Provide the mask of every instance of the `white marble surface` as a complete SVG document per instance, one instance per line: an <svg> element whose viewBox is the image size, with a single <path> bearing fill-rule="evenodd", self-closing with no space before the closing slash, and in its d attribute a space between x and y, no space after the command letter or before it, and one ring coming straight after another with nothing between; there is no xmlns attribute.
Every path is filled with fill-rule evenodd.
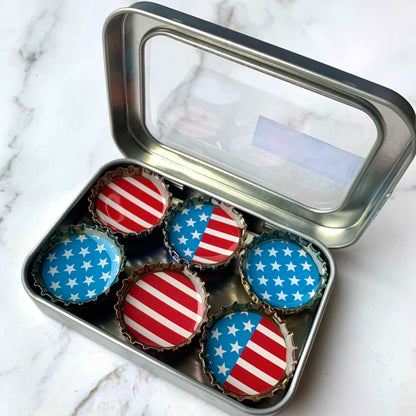
<svg viewBox="0 0 416 416"><path fill-rule="evenodd" d="M104 162L120 157L110 133L102 58L101 29L106 16L114 9L128 5L120 0L88 1L0 1L0 262L2 269L0 300L0 415L176 415L191 414L220 416L223 412L123 359L43 315L24 292L20 279L20 272L25 257ZM416 292L416 167L414 163L406 173L380 215L355 246L332 252L338 267L337 283L295 399L282 414L289 415L414 415L416 411L416 304L414 300ZM381 1L309 2L305 0L208 1L173 0L162 3L270 42L335 66L394 89L416 107L416 27L414 20L416 5L414 0Z"/></svg>

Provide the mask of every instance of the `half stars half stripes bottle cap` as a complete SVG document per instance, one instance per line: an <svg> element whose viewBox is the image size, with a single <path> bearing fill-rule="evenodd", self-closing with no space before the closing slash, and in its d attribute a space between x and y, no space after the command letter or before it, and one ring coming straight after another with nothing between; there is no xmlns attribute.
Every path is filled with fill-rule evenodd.
<svg viewBox="0 0 416 416"><path fill-rule="evenodd" d="M192 338L198 333L207 319L207 314L209 307L207 301L208 297L203 283L197 275L184 266L172 263L168 264L158 263L157 264L147 265L133 272L128 279L123 281L123 286L117 294L118 301L115 307L117 321L122 329L122 333L134 344L138 345L145 349L150 348L159 351L174 350L191 342Z"/></svg>
<svg viewBox="0 0 416 416"><path fill-rule="evenodd" d="M264 397L271 397L275 391L284 389L288 381L292 376L296 364L295 355L296 348L293 342L293 334L289 332L285 324L279 317L264 306L249 304L236 304L222 309L221 313L210 318L205 328L201 340L201 357L204 370L209 377L212 384L228 395L240 400L248 399L256 401Z"/></svg>
<svg viewBox="0 0 416 416"><path fill-rule="evenodd" d="M282 231L276 231L271 233L266 233L254 238L241 255L239 268L243 286L255 302L263 302L272 308L287 313L294 313L311 306L321 296L326 283L328 273L326 264L319 251L313 247L311 243L291 233Z"/></svg>
<svg viewBox="0 0 416 416"><path fill-rule="evenodd" d="M201 269L214 268L228 264L240 251L246 236L246 225L242 215L229 205L206 198L194 198L185 201L174 208L166 219L163 231L166 245L173 258L181 263L191 265Z"/></svg>
<svg viewBox="0 0 416 416"><path fill-rule="evenodd" d="M96 185L92 188L89 200L89 209L95 222L100 225L125 236L130 235L145 236L163 222L170 206L170 194L165 183L161 177L148 169L131 166L127 168L121 168L108 172L98 180Z"/></svg>

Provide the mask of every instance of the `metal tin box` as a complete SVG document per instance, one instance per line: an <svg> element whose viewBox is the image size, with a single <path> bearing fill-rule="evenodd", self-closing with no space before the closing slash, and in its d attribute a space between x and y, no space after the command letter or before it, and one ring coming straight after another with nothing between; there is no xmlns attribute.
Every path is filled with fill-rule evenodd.
<svg viewBox="0 0 416 416"><path fill-rule="evenodd" d="M312 60L232 31L153 3L144 2L114 12L105 23L103 38L113 136L120 149L129 158L111 162L101 169L28 257L23 268L23 283L27 292L45 313L147 369L181 386L232 414L271 415L283 409L293 397L309 355L334 283L335 267L328 248L345 247L355 242L383 205L414 156L415 150L415 115L409 104L393 91ZM131 165L147 167L165 178L175 203L191 197L206 196L230 203L243 213L248 225L249 240L264 232L287 230L312 243L322 254L329 268L327 284L321 299L310 309L283 317L294 334L298 363L293 377L284 390L258 402L240 402L224 395L211 386L201 368L198 341L175 353L154 353L141 350L128 343L116 324L111 295L106 303L94 309L69 310L40 295L31 276L34 260L44 242L59 228L72 224L92 223L87 207L90 190L99 177L111 169ZM202 273L210 296L211 314L235 301L246 302L250 299L242 287L236 268L229 268ZM148 262L169 261L169 255L161 240L161 232L144 239L123 239L126 253L125 275Z"/></svg>

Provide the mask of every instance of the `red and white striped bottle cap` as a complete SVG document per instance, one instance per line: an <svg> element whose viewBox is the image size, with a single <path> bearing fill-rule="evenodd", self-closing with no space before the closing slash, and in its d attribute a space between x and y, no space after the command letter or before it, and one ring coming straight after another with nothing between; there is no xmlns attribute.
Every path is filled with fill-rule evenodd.
<svg viewBox="0 0 416 416"><path fill-rule="evenodd" d="M147 265L135 271L123 282L123 286L117 294L118 301L115 306L117 323L121 326L123 334L133 343L145 349L149 348L159 351L174 350L191 342L192 338L200 331L201 327L206 321L209 307L207 302L208 296L205 290L204 284L195 273L191 272L188 268L172 263L167 264L157 263L158 264Z"/></svg>
<svg viewBox="0 0 416 416"><path fill-rule="evenodd" d="M220 313L211 317L204 329L201 341L201 351L200 355L205 373L209 376L211 383L225 393L241 401L247 399L255 401L265 397L270 397L278 390L283 390L292 376L296 365L295 354L296 347L293 342L293 334L289 332L284 322L269 309L261 305L236 303L223 309Z"/></svg>
<svg viewBox="0 0 416 416"><path fill-rule="evenodd" d="M165 243L171 255L182 264L188 264L200 269L208 269L226 265L241 251L246 235L246 224L241 214L227 204L206 198L193 198L185 201L174 208L166 219L163 230Z"/></svg>
<svg viewBox="0 0 416 416"><path fill-rule="evenodd" d="M130 235L136 235L145 236L156 227L162 223L170 206L170 195L166 185L161 177L148 169L130 166L126 168L120 168L108 172L98 180L96 185L92 188L89 200L90 204L89 209L95 222L102 226L125 236Z"/></svg>

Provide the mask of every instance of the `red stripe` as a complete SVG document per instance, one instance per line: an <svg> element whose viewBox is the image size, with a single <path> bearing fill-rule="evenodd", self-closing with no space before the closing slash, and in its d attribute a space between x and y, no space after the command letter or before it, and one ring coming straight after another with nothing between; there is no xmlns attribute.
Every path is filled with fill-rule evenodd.
<svg viewBox="0 0 416 416"><path fill-rule="evenodd" d="M208 223L207 228L209 228L215 230L238 237L239 235L239 229L237 225L233 225L227 224L224 223L211 218Z"/></svg>
<svg viewBox="0 0 416 416"><path fill-rule="evenodd" d="M143 289L135 285L129 292L130 295L150 308L179 326L189 331L193 332L197 328L198 324L195 320L185 315L181 312L170 306L155 296L147 292Z"/></svg>
<svg viewBox="0 0 416 416"><path fill-rule="evenodd" d="M222 238L205 233L204 233L201 239L201 242L203 242L228 250L234 251L237 247L237 243L232 241L226 240Z"/></svg>
<svg viewBox="0 0 416 416"><path fill-rule="evenodd" d="M213 212L213 214L215 214L222 217L233 220L234 222L234 219L225 211L221 208L217 206L215 206Z"/></svg>
<svg viewBox="0 0 416 416"><path fill-rule="evenodd" d="M105 187L101 193L121 206L133 214L145 221L153 225L154 225L159 221L163 214L161 213L157 216L150 213L144 208L140 207L123 196L122 196L115 191L108 187ZM144 200L147 204L151 206L151 202L155 200L152 197L152 200ZM143 201L143 199L140 200Z"/></svg>
<svg viewBox="0 0 416 416"><path fill-rule="evenodd" d="M232 391L238 394L245 395L247 395L247 393L240 390L236 387L232 385L226 381L223 385L224 387L230 391Z"/></svg>
<svg viewBox="0 0 416 416"><path fill-rule="evenodd" d="M112 182L115 184L137 198L146 203L155 209L161 212L165 211L165 203L155 198L144 191L136 187L132 184L123 178L122 178ZM160 191L150 180L143 178L132 177L135 181L140 183L144 185L152 190L159 195L162 196Z"/></svg>
<svg viewBox="0 0 416 416"><path fill-rule="evenodd" d="M226 260L229 256L227 255L216 253L206 249L199 247L198 247L194 255L194 256L198 256L208 260L216 262L220 262Z"/></svg>
<svg viewBox="0 0 416 416"><path fill-rule="evenodd" d="M162 338L168 342L177 345L183 342L187 339L181 335L170 329L155 319L147 315L132 305L125 301L124 310L124 314L137 323L153 333L154 334ZM142 339L138 338L139 342Z"/></svg>
<svg viewBox="0 0 416 416"><path fill-rule="evenodd" d="M245 384L248 387L258 392L264 392L268 390L274 386L271 385L245 369L236 363L232 369L230 373L231 376Z"/></svg>
<svg viewBox="0 0 416 416"><path fill-rule="evenodd" d="M119 224L133 231L139 232L146 228L133 221L129 219L120 213L116 210L109 206L99 199L96 199L96 208L101 211L106 215L111 218ZM107 223L104 219L100 219L111 228L121 231L121 229L114 226L114 225Z"/></svg>
<svg viewBox="0 0 416 416"><path fill-rule="evenodd" d="M278 380L282 377L285 371L285 368L283 369L262 356L256 352L250 349L247 345L241 354L241 358L250 363L255 363L255 367L259 369L270 376ZM271 354L280 356L273 351ZM286 363L286 358L282 360Z"/></svg>
<svg viewBox="0 0 416 416"><path fill-rule="evenodd" d="M196 292L195 286L193 282L191 282L191 280L184 276L173 272L168 271L164 273L174 278L184 285L185 285L191 289L195 290Z"/></svg>
<svg viewBox="0 0 416 416"><path fill-rule="evenodd" d="M149 339L142 334L138 332L129 326L127 325L128 330L129 330L134 337L136 339L144 344L148 346L159 347L161 347L161 345Z"/></svg>

